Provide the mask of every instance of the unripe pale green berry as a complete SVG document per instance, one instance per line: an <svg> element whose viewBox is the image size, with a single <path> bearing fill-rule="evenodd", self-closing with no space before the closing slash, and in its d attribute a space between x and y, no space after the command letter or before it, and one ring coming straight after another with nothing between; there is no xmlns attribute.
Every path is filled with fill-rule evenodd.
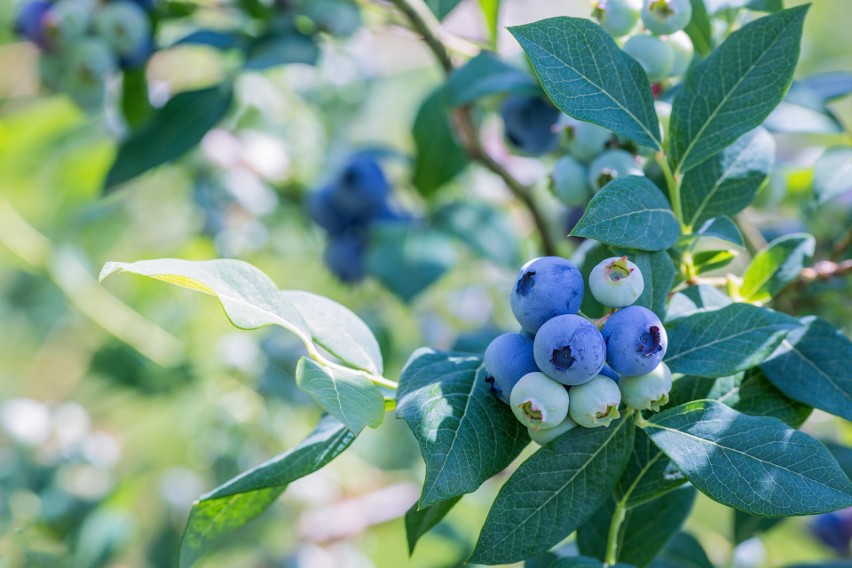
<svg viewBox="0 0 852 568"><path fill-rule="evenodd" d="M569 408L570 417L579 425L588 428L610 425L611 421L620 417L618 407L621 401L621 395L618 384L608 377L600 375L586 383L572 387Z"/></svg>
<svg viewBox="0 0 852 568"><path fill-rule="evenodd" d="M660 124L661 136L664 141L667 138L672 110L672 106L670 102L658 100L654 102L655 108L658 118Z"/></svg>
<svg viewBox="0 0 852 568"><path fill-rule="evenodd" d="M569 404L569 395L564 386L540 372L526 374L513 388L510 395L510 407L519 421L534 430L538 430L554 428L562 423L567 415Z"/></svg>
<svg viewBox="0 0 852 568"><path fill-rule="evenodd" d="M608 143L612 137L612 132L607 129L592 123L572 120L570 118L568 123L564 128L567 149L572 156L581 162L587 163L592 160L602 152L605 151Z"/></svg>
<svg viewBox="0 0 852 568"><path fill-rule="evenodd" d="M86 109L95 109L103 104L106 93L106 78L115 68L116 64L113 53L101 39L90 38L75 42L69 50L67 58L67 68L63 76L63 88L78 105Z"/></svg>
<svg viewBox="0 0 852 568"><path fill-rule="evenodd" d="M648 75L650 82L655 83L661 81L669 76L674 64L674 54L670 46L658 37L650 35L636 35L627 40L623 47L624 51L639 62Z"/></svg>
<svg viewBox="0 0 852 568"><path fill-rule="evenodd" d="M684 75L688 69L692 61L694 53L694 47L692 42L688 35L683 31L678 31L670 35L661 38L670 48L673 54L673 64L670 72L670 76L677 77Z"/></svg>
<svg viewBox="0 0 852 568"><path fill-rule="evenodd" d="M646 375L638 376L623 376L619 384L623 401L627 406L637 409L659 411L661 407L668 403L669 395L672 385L672 374L666 364L661 362L655 369Z"/></svg>
<svg viewBox="0 0 852 568"><path fill-rule="evenodd" d="M114 0L99 10L95 17L95 28L100 37L106 41L115 52L123 56L133 55L148 39L151 34L151 25L147 13L136 3L129 0Z"/></svg>
<svg viewBox="0 0 852 568"><path fill-rule="evenodd" d="M662 35L671 34L686 27L692 19L692 6L690 0L644 0L641 12L641 16L644 24L649 31L655 34Z"/></svg>
<svg viewBox="0 0 852 568"><path fill-rule="evenodd" d="M577 427L577 423L569 417L566 417L564 421L557 426L549 429L533 430L532 428L528 428L528 434L533 441L540 445L545 445L563 434Z"/></svg>
<svg viewBox="0 0 852 568"><path fill-rule="evenodd" d="M39 76L41 84L47 89L51 91L60 91L65 82L66 66L66 62L57 54L51 54L44 52L39 54L38 61Z"/></svg>
<svg viewBox="0 0 852 568"><path fill-rule="evenodd" d="M626 35L633 30L639 21L642 4L642 0L597 0L594 4L592 15L606 31L615 37L620 37Z"/></svg>
<svg viewBox="0 0 852 568"><path fill-rule="evenodd" d="M625 257L611 257L597 264L591 271L588 282L592 294L598 302L607 307L618 308L629 306L637 300L644 290L644 281L642 273L636 265Z"/></svg>
<svg viewBox="0 0 852 568"><path fill-rule="evenodd" d="M614 150L608 150L602 153L590 164L588 172L588 182L593 191L597 192L607 184L614 179L631 175L643 176L644 172L631 154L623 150L616 149Z"/></svg>
<svg viewBox="0 0 852 568"><path fill-rule="evenodd" d="M89 0L58 0L51 8L45 17L45 33L48 42L52 48L63 48L71 45L71 43L83 37L91 21L91 15L95 7L95 3Z"/></svg>
<svg viewBox="0 0 852 568"><path fill-rule="evenodd" d="M551 186L554 193L565 206L574 207L585 204L590 194L587 182L587 174L586 167L571 156L564 156L557 161L551 173Z"/></svg>

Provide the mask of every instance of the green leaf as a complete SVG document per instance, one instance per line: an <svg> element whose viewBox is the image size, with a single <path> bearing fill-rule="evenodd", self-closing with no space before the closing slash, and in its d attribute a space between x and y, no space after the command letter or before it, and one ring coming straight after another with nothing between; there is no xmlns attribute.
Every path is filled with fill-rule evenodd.
<svg viewBox="0 0 852 568"><path fill-rule="evenodd" d="M457 142L449 121L449 98L444 88L439 88L431 93L423 102L416 115L412 131L416 151L412 183L422 195L429 196L460 173L469 164L469 159L463 148Z"/></svg>
<svg viewBox="0 0 852 568"><path fill-rule="evenodd" d="M785 516L813 514L837 510L852 505L852 484L824 445L807 435L788 427L775 418L747 416L715 401L698 401L673 408L652 417L646 430L653 442L673 460L693 485L716 501L748 513L764 516Z"/></svg>
<svg viewBox="0 0 852 568"><path fill-rule="evenodd" d="M618 483L614 492L617 499L623 499L627 508L632 508L649 502L673 490L685 483L686 479L669 458L658 448L651 441L644 430L636 429L634 446L625 470ZM701 385L707 385L708 391L713 382L706 379L699 379ZM685 386L684 378L676 380L674 385ZM695 400L691 392L689 401Z"/></svg>
<svg viewBox="0 0 852 568"><path fill-rule="evenodd" d="M744 247L744 242L742 234L736 224L728 216L720 215L707 220L697 231L697 235L703 237L711 237L720 239L731 243L739 247Z"/></svg>
<svg viewBox="0 0 852 568"><path fill-rule="evenodd" d="M671 322L666 326L669 340L665 361L673 372L712 378L730 375L750 368L764 361L781 342L788 332L800 326L797 320L787 315L764 308L738 303L713 311L700 312Z"/></svg>
<svg viewBox="0 0 852 568"><path fill-rule="evenodd" d="M222 30L201 28L193 31L182 37L173 43L172 47L185 44L198 45L203 45L224 51L244 47L244 43L247 38L244 34L236 30Z"/></svg>
<svg viewBox="0 0 852 568"><path fill-rule="evenodd" d="M383 422L385 409L384 398L380 390L364 376L347 373L341 370L331 371L304 357L299 360L296 370L296 382L300 389L308 394L327 412L340 421L353 432L357 434L366 426L376 428Z"/></svg>
<svg viewBox="0 0 852 568"><path fill-rule="evenodd" d="M689 376L684 376L674 380L669 395L668 409L679 405L696 400L708 398L713 398L710 393L716 381L701 377Z"/></svg>
<svg viewBox="0 0 852 568"><path fill-rule="evenodd" d="M609 34L597 24L585 19L556 17L509 29L526 53L546 92L555 105L565 113L579 120L595 123L609 129L642 145L661 150L661 133L648 77L639 63L621 50Z"/></svg>
<svg viewBox="0 0 852 568"><path fill-rule="evenodd" d="M723 292L709 285L700 284L695 286L691 286L673 295L670 301L667 316L667 321L672 321L701 312L714 311L732 304L732 300Z"/></svg>
<svg viewBox="0 0 852 568"><path fill-rule="evenodd" d="M496 44L497 38L499 15L501 0L479 0L480 8L483 14L491 43Z"/></svg>
<svg viewBox="0 0 852 568"><path fill-rule="evenodd" d="M457 255L451 238L442 232L400 223L387 223L380 226L374 225L371 232L370 243L367 254L367 264L369 273L403 301L409 302L444 275L457 261Z"/></svg>
<svg viewBox="0 0 852 568"><path fill-rule="evenodd" d="M748 0L745 7L753 11L776 12L783 9L783 0Z"/></svg>
<svg viewBox="0 0 852 568"><path fill-rule="evenodd" d="M747 540L770 530L784 519L781 517L762 517L735 510L733 511L734 521L734 544L738 545Z"/></svg>
<svg viewBox="0 0 852 568"><path fill-rule="evenodd" d="M198 144L206 133L222 119L230 108L232 100L232 91L226 84L200 90L180 93L174 96L147 121L145 125L135 132L119 146L117 154L104 183L104 192L110 192L120 185L153 168L177 159Z"/></svg>
<svg viewBox="0 0 852 568"><path fill-rule="evenodd" d="M769 381L788 397L811 406L852 421L852 342L840 332L825 321L812 317L802 319L804 327L790 333L770 358L761 364L761 369Z"/></svg>
<svg viewBox="0 0 852 568"><path fill-rule="evenodd" d="M852 191L852 147L844 146L836 146L827 149L818 160L814 167L813 180L813 190L818 203L822 204L842 195Z"/></svg>
<svg viewBox="0 0 852 568"><path fill-rule="evenodd" d="M714 46L712 25L704 0L690 0L692 8L692 17L689 23L684 30L692 41L695 51L703 57L709 56Z"/></svg>
<svg viewBox="0 0 852 568"><path fill-rule="evenodd" d="M772 112L763 123L766 128L773 132L796 133L843 133L843 125L827 105L825 100L817 93L800 83L794 82L784 99Z"/></svg>
<svg viewBox="0 0 852 568"><path fill-rule="evenodd" d="M584 556L576 556L572 557L564 557L558 559L548 566L548 568L631 568L630 565L622 563L610 564L612 565L606 564L599 560Z"/></svg>
<svg viewBox="0 0 852 568"><path fill-rule="evenodd" d="M255 329L269 325L278 325L294 333L306 346L313 359L323 362L326 358L319 348L357 369L372 373L380 373L382 364L377 342L365 324L352 312L335 302L306 292L280 291L269 277L252 265L238 260L224 259L205 261L190 261L175 259L159 259L130 263L110 262L105 265L100 274L101 281L114 272L128 272L149 277L217 297L232 325L242 329ZM302 309L310 320L309 324L302 316ZM340 368L336 363L327 366Z"/></svg>
<svg viewBox="0 0 852 568"><path fill-rule="evenodd" d="M460 0L425 0L425 3L439 20L443 20L460 2Z"/></svg>
<svg viewBox="0 0 852 568"><path fill-rule="evenodd" d="M270 33L262 36L253 41L247 49L246 59L243 65L246 69L255 70L262 70L277 66L296 63L300 63L308 65L315 65L319 57L320 51L318 46L312 38L291 29L283 33Z"/></svg>
<svg viewBox="0 0 852 568"><path fill-rule="evenodd" d="M756 416L768 416L777 418L792 428L799 428L811 414L812 408L788 398L769 382L758 367L747 371L741 383L732 391L725 395L724 403L745 414Z"/></svg>
<svg viewBox="0 0 852 568"><path fill-rule="evenodd" d="M405 523L409 554L412 554L419 539L440 522L462 497L458 496L434 504L428 507L419 510L416 503L405 513Z"/></svg>
<svg viewBox="0 0 852 568"><path fill-rule="evenodd" d="M662 550L673 536L677 534L691 511L697 492L693 487L687 486L668 493L652 502L641 505L627 511L618 536L619 541L618 560L640 568L649 564ZM608 536L611 522L615 509L615 501L611 499L577 530L577 543L581 554L602 559L606 557Z"/></svg>
<svg viewBox="0 0 852 568"><path fill-rule="evenodd" d="M672 539L655 561L651 564L651 568L715 568L712 562L710 561L698 540L690 534L685 532L681 532Z"/></svg>
<svg viewBox="0 0 852 568"><path fill-rule="evenodd" d="M144 68L125 70L122 76L121 103L122 113L127 124L132 129L136 129L146 122L154 114L154 109L149 101L148 94L148 84Z"/></svg>
<svg viewBox="0 0 852 568"><path fill-rule="evenodd" d="M765 248L755 255L743 276L743 282L740 288L740 294L745 301L752 302L765 302L772 298L791 282L797 278L803 268L810 262L815 250L815 239L809 234L792 234L780 237L772 242Z"/></svg>
<svg viewBox="0 0 852 568"><path fill-rule="evenodd" d="M712 156L749 131L760 125L780 102L790 85L798 59L803 21L808 6L801 6L776 13L751 22L735 32L706 59L688 72L682 89L674 98L670 127L670 142L672 158L679 172L686 172Z"/></svg>
<svg viewBox="0 0 852 568"><path fill-rule="evenodd" d="M644 252L637 254L633 260L643 274L644 280L644 290L634 304L645 307L656 313L661 320L665 319L667 299L676 275L676 270L672 261L668 254L662 251L652 253Z"/></svg>
<svg viewBox="0 0 852 568"><path fill-rule="evenodd" d="M478 255L502 265L513 268L520 265L519 239L514 226L504 212L484 203L475 201L455 201L441 207L433 214L433 222L436 227L456 237L460 243L466 246Z"/></svg>
<svg viewBox="0 0 852 568"><path fill-rule="evenodd" d="M529 442L526 430L514 416L510 409L491 393L479 357L455 353L436 352L426 348L414 352L402 372L397 395L397 417L405 420L417 439L426 465L426 475L419 506L423 508L476 490L483 482L509 465Z"/></svg>
<svg viewBox="0 0 852 568"><path fill-rule="evenodd" d="M709 250L700 252L693 254L693 261L697 274L703 274L726 266L732 262L737 256L736 252L728 250Z"/></svg>
<svg viewBox="0 0 852 568"><path fill-rule="evenodd" d="M180 557L180 568L190 567L214 546L222 537L246 524L264 511L285 489L288 484L321 468L347 449L355 438L353 433L333 417L325 416L320 421L314 432L294 448L234 478L203 496L194 504L182 539Z"/></svg>
<svg viewBox="0 0 852 568"><path fill-rule="evenodd" d="M638 176L628 176L614 179L592 198L583 216L572 231L571 236L591 238L608 245L647 251L657 251L667 249L676 243L680 232L680 227L665 197L656 185L647 178Z"/></svg>
<svg viewBox="0 0 852 568"><path fill-rule="evenodd" d="M448 79L446 87L448 105L459 106L471 103L481 98L492 95L509 93L532 94L541 94L541 89L534 79L528 73L505 62L492 52L482 51L475 57L459 68L453 71Z"/></svg>
<svg viewBox="0 0 852 568"><path fill-rule="evenodd" d="M733 216L751 203L771 172L775 158L775 143L773 138L764 128L759 128L743 136L723 151L686 173L682 185L683 212L685 223L691 227L701 227L707 220L722 215Z"/></svg>
<svg viewBox="0 0 852 568"><path fill-rule="evenodd" d="M811 91L817 93L823 101L830 101L847 96L852 92L852 72L848 71L835 71L812 75L801 80L800 83Z"/></svg>
<svg viewBox="0 0 852 568"><path fill-rule="evenodd" d="M563 435L538 450L519 467L502 488L491 508L469 563L501 564L516 562L546 550L558 543L583 524L600 506L608 496L624 470L633 445L634 426L631 419L621 419L608 427L591 429L577 428Z"/></svg>

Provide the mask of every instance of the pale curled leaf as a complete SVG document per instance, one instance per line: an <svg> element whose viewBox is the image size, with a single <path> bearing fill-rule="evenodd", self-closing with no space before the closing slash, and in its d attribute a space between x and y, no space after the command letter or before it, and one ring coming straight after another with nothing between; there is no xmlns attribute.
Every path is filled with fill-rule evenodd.
<svg viewBox="0 0 852 568"><path fill-rule="evenodd" d="M765 248L755 255L743 276L743 281L740 287L740 294L744 300L751 302L764 302L770 299L782 290L787 285L798 277L802 269L810 262L815 250L815 239L809 234L797 234L785 235L773 241Z"/></svg>
<svg viewBox="0 0 852 568"><path fill-rule="evenodd" d="M350 430L357 434L366 426L377 427L383 422L385 409L384 398L380 390L366 377L341 370L325 369L315 362L303 357L299 362L296 369L296 381L300 389L308 393L324 410L347 426Z"/></svg>

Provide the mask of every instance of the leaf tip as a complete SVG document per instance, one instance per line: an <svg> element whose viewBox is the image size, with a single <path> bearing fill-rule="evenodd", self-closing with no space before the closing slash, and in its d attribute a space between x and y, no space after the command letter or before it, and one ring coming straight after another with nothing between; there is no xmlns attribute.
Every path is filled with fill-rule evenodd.
<svg viewBox="0 0 852 568"><path fill-rule="evenodd" d="M98 282L100 283L113 273L122 271L126 265L125 263L117 262L110 261L105 264L102 269L100 273L98 278Z"/></svg>

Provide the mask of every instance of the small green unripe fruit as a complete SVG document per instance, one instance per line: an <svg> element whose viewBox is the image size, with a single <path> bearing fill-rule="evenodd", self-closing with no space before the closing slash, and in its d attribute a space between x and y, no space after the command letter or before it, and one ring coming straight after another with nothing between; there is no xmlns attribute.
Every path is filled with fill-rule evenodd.
<svg viewBox="0 0 852 568"><path fill-rule="evenodd" d="M148 40L151 33L151 25L147 13L136 3L129 0L115 0L99 10L95 17L95 27L100 37L117 53L122 56L131 56Z"/></svg>
<svg viewBox="0 0 852 568"><path fill-rule="evenodd" d="M586 383L572 387L569 408L570 417L579 425L588 428L604 426L609 426L611 421L620 417L618 407L621 401L621 395L618 384L610 378L600 375Z"/></svg>
<svg viewBox="0 0 852 568"><path fill-rule="evenodd" d="M91 14L95 7L95 2L88 0L58 0L51 8L45 17L44 32L48 42L52 49L68 47L75 41L84 36L91 20Z"/></svg>
<svg viewBox="0 0 852 568"><path fill-rule="evenodd" d="M540 372L526 374L513 388L510 395L510 405L516 417L529 428L537 430L554 428L562 423L567 416L569 404L569 395L564 386Z"/></svg>
<svg viewBox="0 0 852 568"><path fill-rule="evenodd" d="M639 20L642 6L641 0L597 0L594 4L592 15L606 31L615 37L620 37L626 35L634 29Z"/></svg>
<svg viewBox="0 0 852 568"><path fill-rule="evenodd" d="M77 104L86 109L96 109L103 104L106 94L106 78L115 68L116 64L113 53L103 41L92 38L75 42L69 50L67 58L67 68L63 77L63 87Z"/></svg>
<svg viewBox="0 0 852 568"><path fill-rule="evenodd" d="M615 308L625 307L634 303L641 295L644 289L644 281L642 273L636 265L625 257L611 257L601 262L592 269L588 280L590 289L596 300L605 306Z"/></svg>
<svg viewBox="0 0 852 568"><path fill-rule="evenodd" d="M662 35L671 34L686 27L691 20L692 14L691 0L644 0L641 12L642 20L648 30L655 34Z"/></svg>
<svg viewBox="0 0 852 568"><path fill-rule="evenodd" d="M572 207L583 205L587 202L590 192L587 182L587 174L586 167L571 156L564 156L557 161L551 174L551 186L554 193L565 206Z"/></svg>
<svg viewBox="0 0 852 568"><path fill-rule="evenodd" d="M566 417L564 421L557 426L549 429L533 430L532 428L528 428L528 433L533 441L540 445L545 445L563 434L577 427L577 423L569 417Z"/></svg>
<svg viewBox="0 0 852 568"><path fill-rule="evenodd" d="M571 119L564 128L566 147L571 156L582 162L587 163L593 159L606 149L608 143L612 137L612 132L607 129L592 123L587 122L577 121Z"/></svg>
<svg viewBox="0 0 852 568"><path fill-rule="evenodd" d="M694 53L694 47L692 42L688 35L683 31L678 31L670 35L661 38L670 48L673 54L673 63L669 76L678 77L686 73L692 61Z"/></svg>
<svg viewBox="0 0 852 568"><path fill-rule="evenodd" d="M655 369L646 375L638 376L623 376L619 384L623 400L627 406L637 409L659 411L661 407L668 403L669 395L672 385L672 374L666 364L661 362Z"/></svg>
<svg viewBox="0 0 852 568"><path fill-rule="evenodd" d="M658 37L650 35L637 35L632 37L624 44L623 49L626 53L638 61L646 72L651 82L655 83L661 81L669 76L674 64L674 54L670 46Z"/></svg>
<svg viewBox="0 0 852 568"><path fill-rule="evenodd" d="M594 192L597 192L614 179L631 175L643 176L644 172L631 154L623 150L617 149L604 151L590 164L588 172L588 182Z"/></svg>

